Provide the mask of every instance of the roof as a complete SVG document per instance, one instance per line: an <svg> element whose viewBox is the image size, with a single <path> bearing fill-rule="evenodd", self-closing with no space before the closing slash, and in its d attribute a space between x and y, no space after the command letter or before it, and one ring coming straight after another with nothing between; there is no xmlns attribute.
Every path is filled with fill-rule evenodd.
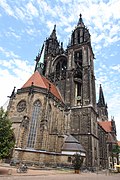
<svg viewBox="0 0 120 180"><path fill-rule="evenodd" d="M116 140L114 136L110 133L108 133L107 140L108 143L115 143L116 145Z"/></svg>
<svg viewBox="0 0 120 180"><path fill-rule="evenodd" d="M50 91L53 95L61 101L63 101L60 93L56 86L54 85L47 79L41 75L40 74L38 71L35 71L34 73L22 87L22 88L31 87L32 83L33 85L34 86L42 88L47 89L49 90L50 87Z"/></svg>
<svg viewBox="0 0 120 180"><path fill-rule="evenodd" d="M102 126L103 129L107 132L111 132L112 128L111 130L111 121L100 121L97 123L101 126Z"/></svg>
<svg viewBox="0 0 120 180"><path fill-rule="evenodd" d="M116 142L118 143L118 146L120 146L120 141Z"/></svg>
<svg viewBox="0 0 120 180"><path fill-rule="evenodd" d="M74 151L81 152L85 152L85 150L81 144L79 143L77 139L76 139L71 135L69 135L65 140L65 141L62 147L62 151Z"/></svg>

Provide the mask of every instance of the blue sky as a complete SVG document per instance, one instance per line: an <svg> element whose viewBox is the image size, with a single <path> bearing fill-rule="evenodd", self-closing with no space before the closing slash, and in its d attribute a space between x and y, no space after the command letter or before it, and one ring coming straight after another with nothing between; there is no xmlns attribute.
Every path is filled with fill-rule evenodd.
<svg viewBox="0 0 120 180"><path fill-rule="evenodd" d="M120 140L120 0L51 0L53 1L47 0L0 0L0 85L0 106L5 105L8 100L7 96L11 94L14 86L18 89L23 85L33 72L35 63L34 59L40 50L44 41L50 34L53 29L55 23L56 24L58 40L63 41L64 47L68 44L69 38L73 29L74 29L77 24L79 17L79 15L81 12L84 23L90 32L93 50L96 59L94 60L95 65L96 87L97 96L98 98L99 84L102 84L103 88L105 99L108 105L109 117L110 120L113 115L116 123L118 139Z"/></svg>

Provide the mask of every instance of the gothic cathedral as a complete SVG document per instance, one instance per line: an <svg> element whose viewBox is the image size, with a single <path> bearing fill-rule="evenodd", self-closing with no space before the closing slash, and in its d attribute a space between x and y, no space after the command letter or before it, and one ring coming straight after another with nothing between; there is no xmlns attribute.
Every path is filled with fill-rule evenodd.
<svg viewBox="0 0 120 180"><path fill-rule="evenodd" d="M99 167L100 163L100 156L99 145L100 147L98 128L98 116L100 121L108 121L107 105L105 104L102 90L100 85L100 94L98 103L96 103L95 77L94 72L94 54L91 45L90 33L84 24L81 14L78 23L74 30L72 32L70 41L65 51L63 48L63 43L60 44L57 39L56 32L56 25L54 28L49 38L46 39L41 51L36 58L36 64L34 73L23 86L11 95L8 107L9 116L13 123L16 143L14 148L13 157L22 161L41 164L71 164L72 160L72 156L76 153L79 153L84 159L84 167ZM44 59L41 63L41 54L44 54Z"/></svg>

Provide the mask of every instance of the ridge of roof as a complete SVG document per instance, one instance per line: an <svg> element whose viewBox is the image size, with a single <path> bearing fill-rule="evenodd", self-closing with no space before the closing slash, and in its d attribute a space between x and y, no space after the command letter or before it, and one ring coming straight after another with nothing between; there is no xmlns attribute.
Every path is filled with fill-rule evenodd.
<svg viewBox="0 0 120 180"><path fill-rule="evenodd" d="M56 98L63 102L62 96L61 95L57 87L47 79L41 75L40 74L38 71L35 71L34 73L22 87L22 88L31 87L32 83L33 85L34 86L42 88L47 89L49 90L50 87L50 91Z"/></svg>

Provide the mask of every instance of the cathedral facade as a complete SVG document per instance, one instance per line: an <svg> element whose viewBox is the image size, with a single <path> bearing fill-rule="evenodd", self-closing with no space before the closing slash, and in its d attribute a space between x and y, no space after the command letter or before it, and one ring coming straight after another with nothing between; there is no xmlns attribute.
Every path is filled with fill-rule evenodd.
<svg viewBox="0 0 120 180"><path fill-rule="evenodd" d="M89 30L84 25L81 14L77 25L71 35L71 39L65 51L63 48L63 44L58 42L56 32L56 25L54 28L49 38L45 42L40 53L36 57L36 64L34 73L23 86L11 95L8 107L8 114L13 123L16 142L13 157L22 161L49 164L68 164L72 162L72 157L77 151L84 159L84 166L89 167L98 167L102 164L106 164L105 169L108 165L108 156L106 159L106 154L108 154L106 139L106 135L107 133L102 125L97 121L108 121L107 105L105 103L103 93L100 85L100 94L98 103L96 103L95 77L94 72L94 54L92 48ZM41 64L41 54L44 53L44 60ZM101 146L102 148L103 138L105 143L104 150L99 147ZM104 155L100 157L102 150ZM103 137L101 141L101 131Z"/></svg>

